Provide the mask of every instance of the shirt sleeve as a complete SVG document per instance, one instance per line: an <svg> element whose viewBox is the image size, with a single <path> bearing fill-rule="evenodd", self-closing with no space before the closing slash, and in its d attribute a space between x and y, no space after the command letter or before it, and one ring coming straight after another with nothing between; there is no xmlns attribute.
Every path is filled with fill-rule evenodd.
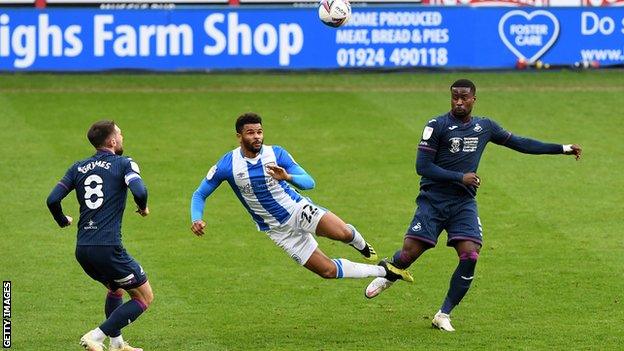
<svg viewBox="0 0 624 351"><path fill-rule="evenodd" d="M418 151L428 152L434 154L436 154L438 150L439 136L439 131L441 127L436 119L432 119L425 125L418 147Z"/></svg>
<svg viewBox="0 0 624 351"><path fill-rule="evenodd" d="M463 176L462 172L451 171L446 169L439 166L434 162L435 158L435 154L431 152L424 151L419 148L417 155L416 170L419 175L433 180L440 181L455 181L462 182Z"/></svg>
<svg viewBox="0 0 624 351"><path fill-rule="evenodd" d="M73 164L67 171L63 178L58 182L49 195L46 202L48 208L54 219L60 227L66 227L69 223L62 209L61 201L75 188L75 180L76 164Z"/></svg>
<svg viewBox="0 0 624 351"><path fill-rule="evenodd" d="M511 137L512 133L506 130L499 125L499 124L492 120L488 120L490 121L491 129L491 133L490 140L495 143L500 145L504 145L507 140Z"/></svg>
<svg viewBox="0 0 624 351"><path fill-rule="evenodd" d="M206 176L192 195L190 213L191 211L191 221L194 222L203 218L204 209L206 200L223 181L227 179L227 172L228 170L225 164L224 157L218 163L211 167Z"/></svg>
<svg viewBox="0 0 624 351"><path fill-rule="evenodd" d="M491 120L492 128L492 133L491 140L495 143L526 154L563 154L563 148L562 144L546 143L534 139L513 135L511 132L507 131L501 127L495 122Z"/></svg>
<svg viewBox="0 0 624 351"><path fill-rule="evenodd" d="M439 134L443 127L436 119L431 119L424 128L418 148L416 166L417 174L430 179L440 181L457 181L461 182L463 177L463 173L447 170L435 164L435 156L438 150L439 144Z"/></svg>
<svg viewBox="0 0 624 351"><path fill-rule="evenodd" d="M306 190L313 189L315 185L315 181L294 159L286 150L278 146L274 146L278 166L283 167L286 171L292 177L290 183L291 183L301 190Z"/></svg>
<svg viewBox="0 0 624 351"><path fill-rule="evenodd" d="M132 193L136 204L141 210L145 210L147 208L147 204L148 194L147 189L140 175L140 169L137 163L130 158L128 158L128 161L125 166L124 171L124 179L126 184Z"/></svg>
<svg viewBox="0 0 624 351"><path fill-rule="evenodd" d="M127 158L128 162L125 164L124 171L124 180L127 186L129 186L131 182L135 181L133 180L141 179L140 170L139 166L138 165L132 158Z"/></svg>

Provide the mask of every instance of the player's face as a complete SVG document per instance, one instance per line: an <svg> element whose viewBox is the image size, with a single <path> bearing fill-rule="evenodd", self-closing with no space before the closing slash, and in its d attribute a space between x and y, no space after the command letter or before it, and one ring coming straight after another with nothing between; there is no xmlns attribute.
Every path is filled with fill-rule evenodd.
<svg viewBox="0 0 624 351"><path fill-rule="evenodd" d="M121 130L118 126L115 125L115 131L111 138L111 143L113 148L116 155L123 155L123 136Z"/></svg>
<svg viewBox="0 0 624 351"><path fill-rule="evenodd" d="M242 148L255 154L259 153L262 147L263 143L263 130L261 124L245 124L241 133L236 133Z"/></svg>
<svg viewBox="0 0 624 351"><path fill-rule="evenodd" d="M470 88L458 87L454 87L451 91L451 108L452 114L456 117L461 119L470 116L474 102L476 101L476 97L470 90Z"/></svg>

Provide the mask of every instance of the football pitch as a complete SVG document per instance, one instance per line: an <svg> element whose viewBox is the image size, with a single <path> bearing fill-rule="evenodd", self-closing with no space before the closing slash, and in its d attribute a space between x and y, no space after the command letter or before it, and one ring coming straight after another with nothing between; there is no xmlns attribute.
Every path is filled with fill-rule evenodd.
<svg viewBox="0 0 624 351"><path fill-rule="evenodd" d="M86 276L74 258L75 226L60 230L45 207L46 196L72 163L94 153L85 136L92 121L113 118L123 130L125 154L137 160L149 191L150 216L144 219L134 213L130 196L123 224L124 245L146 270L155 294L154 304L137 321L123 331L125 339L147 350L298 350L619 349L624 346L624 276L624 208L622 107L624 103L624 75L622 71L562 72L312 74L82 75L0 75L1 198L0 279L12 281L12 350L79 350L78 338L103 321L104 288ZM477 199L484 230L484 244L471 290L451 316L457 332L449 334L432 329L429 323L444 298L457 259L454 251L444 245L446 236L411 267L415 284L400 282L373 300L365 299L363 290L370 280L323 280L297 265L256 227L226 183L207 200L205 237L197 238L190 231L189 198L210 167L226 152L237 146L233 120L243 112L254 111L264 117L265 144L284 146L315 179L317 188L302 193L356 226L383 257L399 248L414 211L419 179L414 170L415 151L426 121L450 109L449 84L466 76L478 85L474 115L491 117L513 133L551 142L582 144L583 158L526 155L492 144L487 147L478 172L483 182ZM359 260L358 252L343 244L319 238L320 247L330 256ZM73 192L63 202L65 213L77 219L79 213Z"/></svg>

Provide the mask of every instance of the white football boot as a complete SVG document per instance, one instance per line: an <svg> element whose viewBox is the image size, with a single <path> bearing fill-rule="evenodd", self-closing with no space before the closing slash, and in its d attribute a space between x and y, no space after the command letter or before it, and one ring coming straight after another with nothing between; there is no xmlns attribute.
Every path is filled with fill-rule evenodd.
<svg viewBox="0 0 624 351"><path fill-rule="evenodd" d="M394 284L394 282L382 277L378 277L373 280L365 289L365 298L371 299L377 296L382 292L387 289Z"/></svg>
<svg viewBox="0 0 624 351"><path fill-rule="evenodd" d="M84 347L85 350L90 351L102 351L104 350L104 346L102 342L95 340L92 336L91 330L81 337L79 344Z"/></svg>
<svg viewBox="0 0 624 351"><path fill-rule="evenodd" d="M438 311L435 315L432 321L432 325L433 327L443 331L452 332L456 330L452 327L450 318L449 314L442 313L441 311Z"/></svg>

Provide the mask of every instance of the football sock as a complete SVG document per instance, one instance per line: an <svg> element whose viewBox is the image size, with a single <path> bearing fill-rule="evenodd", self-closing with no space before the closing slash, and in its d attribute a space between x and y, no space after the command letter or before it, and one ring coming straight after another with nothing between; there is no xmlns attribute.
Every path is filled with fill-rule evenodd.
<svg viewBox="0 0 624 351"><path fill-rule="evenodd" d="M352 246L358 250L362 250L366 247L366 243L363 237L362 236L353 225L349 224L346 225L351 229L353 236L353 237L351 241L348 244Z"/></svg>
<svg viewBox="0 0 624 351"><path fill-rule="evenodd" d="M406 252L402 250L397 250L393 256L391 263L396 267L400 269L407 269L413 262L410 257L406 254Z"/></svg>
<svg viewBox="0 0 624 351"><path fill-rule="evenodd" d="M94 340L98 342L103 342L106 336L103 331L99 328L97 328L91 331L91 336L93 339Z"/></svg>
<svg viewBox="0 0 624 351"><path fill-rule="evenodd" d="M448 292L440 310L443 313L449 314L456 305L458 305L468 291L473 279L476 265L479 254L475 251L470 253L461 253L459 263L454 273L451 278Z"/></svg>
<svg viewBox="0 0 624 351"><path fill-rule="evenodd" d="M137 319L147 308L143 303L135 299L131 299L113 311L109 318L100 325L100 330L110 337L116 337L121 335L121 329Z"/></svg>
<svg viewBox="0 0 624 351"><path fill-rule="evenodd" d="M118 335L120 336L110 338L110 343L112 347L118 348L122 348L124 344L124 341L122 335Z"/></svg>
<svg viewBox="0 0 624 351"><path fill-rule="evenodd" d="M381 277L385 276L385 271L383 267L375 265L364 264L352 262L342 258L337 259L332 259L332 260L336 266L337 270L336 278L354 278L377 277Z"/></svg>
<svg viewBox="0 0 624 351"><path fill-rule="evenodd" d="M110 317L111 313L116 309L123 304L123 294L116 294L115 292L109 291L107 294L105 302L105 314L106 318Z"/></svg>

